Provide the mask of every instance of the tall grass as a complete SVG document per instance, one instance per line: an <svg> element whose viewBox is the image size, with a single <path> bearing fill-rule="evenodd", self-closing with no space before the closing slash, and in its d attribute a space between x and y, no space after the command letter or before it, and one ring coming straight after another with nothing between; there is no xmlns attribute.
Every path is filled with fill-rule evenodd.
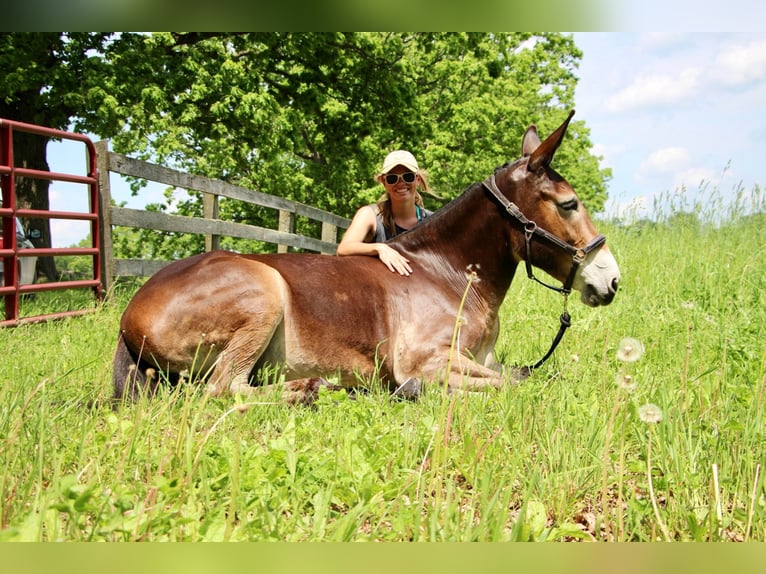
<svg viewBox="0 0 766 574"><path fill-rule="evenodd" d="M620 291L612 306L592 310L571 300L572 326L553 358L524 383L485 393L448 395L432 384L418 402L397 401L375 388L352 401L342 392L323 392L315 408L293 408L267 396L256 401L208 397L196 386L162 390L157 399L113 410L106 405L118 318L132 290L119 291L95 313L81 317L0 331L0 540L174 540L373 540L396 541L647 540L766 541L766 512L764 411L766 407L766 227L763 215L707 217L708 203L638 223L598 223L624 273ZM545 351L557 329L561 297L536 286L519 273L502 309L501 357L509 364L531 364ZM618 359L619 342L628 336L640 342L646 352L630 364ZM647 403L662 413L659 422L643 422Z"/></svg>

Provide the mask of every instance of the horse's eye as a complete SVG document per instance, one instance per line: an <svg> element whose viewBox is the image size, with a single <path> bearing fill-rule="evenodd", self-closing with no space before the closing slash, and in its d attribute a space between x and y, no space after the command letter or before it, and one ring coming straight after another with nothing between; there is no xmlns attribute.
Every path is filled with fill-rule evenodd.
<svg viewBox="0 0 766 574"><path fill-rule="evenodd" d="M559 208L565 211L577 211L579 204L576 199L572 199L559 203L558 206Z"/></svg>

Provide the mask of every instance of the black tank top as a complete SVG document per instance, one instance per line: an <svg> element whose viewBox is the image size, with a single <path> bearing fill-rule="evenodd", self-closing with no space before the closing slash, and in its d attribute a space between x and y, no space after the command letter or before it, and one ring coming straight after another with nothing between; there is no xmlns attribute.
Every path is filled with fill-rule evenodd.
<svg viewBox="0 0 766 574"><path fill-rule="evenodd" d="M376 232L371 242L382 243L392 238L395 235L392 235L389 228L384 225L382 214L377 205L368 206L375 212L376 218ZM418 223L433 213L428 210L415 205ZM396 231L396 235L404 232L408 230L395 224Z"/></svg>

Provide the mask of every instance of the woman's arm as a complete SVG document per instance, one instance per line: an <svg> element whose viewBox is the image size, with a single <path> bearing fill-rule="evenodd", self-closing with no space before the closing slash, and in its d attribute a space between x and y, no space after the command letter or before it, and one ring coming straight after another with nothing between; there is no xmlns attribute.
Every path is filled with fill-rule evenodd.
<svg viewBox="0 0 766 574"><path fill-rule="evenodd" d="M370 241L374 236L376 230L377 222L374 211L366 205L357 211L337 248L337 256L356 255L376 256L393 272L397 272L401 275L408 276L412 271L406 258L384 243L371 243Z"/></svg>

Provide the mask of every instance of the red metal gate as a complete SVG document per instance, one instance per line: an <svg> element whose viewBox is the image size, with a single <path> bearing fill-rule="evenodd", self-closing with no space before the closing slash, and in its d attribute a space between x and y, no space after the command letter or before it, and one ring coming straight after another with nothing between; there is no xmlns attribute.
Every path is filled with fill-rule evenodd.
<svg viewBox="0 0 766 574"><path fill-rule="evenodd" d="M93 309L69 311L24 317L19 317L19 300L21 294L62 289L91 288L98 299L102 297L101 263L98 180L95 147L89 138L84 135L0 118L0 187L2 191L2 206L0 210L3 243L0 252L3 260L4 280L0 286L0 295L4 298L5 320L0 321L0 326L15 326L22 323L42 321L87 313ZM15 166L13 155L13 131L35 134L45 137L76 141L84 144L87 155L87 174L58 173ZM88 185L90 212L73 212L18 209L16 205L15 177L22 177L83 184ZM90 222L91 248L36 248L18 249L15 228L15 217L27 218L83 220ZM37 284L20 284L19 272L19 258L56 255L87 255L93 257L93 279L62 281Z"/></svg>

